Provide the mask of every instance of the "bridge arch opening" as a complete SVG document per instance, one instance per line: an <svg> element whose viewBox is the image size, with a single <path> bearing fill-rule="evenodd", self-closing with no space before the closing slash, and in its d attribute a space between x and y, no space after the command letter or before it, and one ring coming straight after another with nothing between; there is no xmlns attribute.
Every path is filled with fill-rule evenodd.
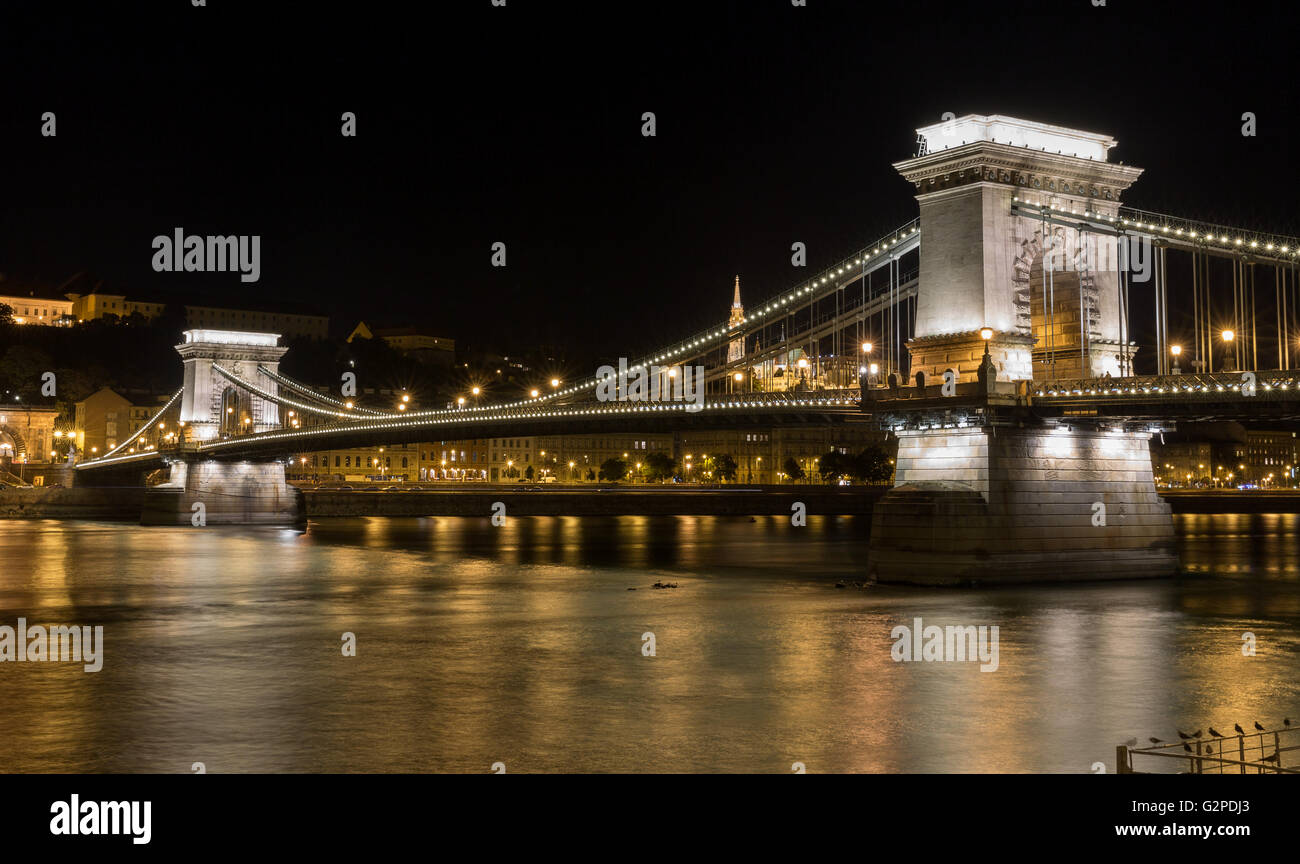
<svg viewBox="0 0 1300 864"><path fill-rule="evenodd" d="M252 424L252 412L251 399L247 393L232 385L225 388L222 392L220 399L220 433L223 438L236 435L249 431Z"/></svg>
<svg viewBox="0 0 1300 864"><path fill-rule="evenodd" d="M0 425L0 458L14 459L23 456L27 449L25 440L18 431L6 425Z"/></svg>

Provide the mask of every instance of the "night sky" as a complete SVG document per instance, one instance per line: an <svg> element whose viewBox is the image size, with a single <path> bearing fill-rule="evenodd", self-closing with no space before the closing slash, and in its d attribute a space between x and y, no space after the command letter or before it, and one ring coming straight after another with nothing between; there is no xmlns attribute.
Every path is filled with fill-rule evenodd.
<svg viewBox="0 0 1300 864"><path fill-rule="evenodd" d="M171 2L148 4L7 3L0 15L0 57L5 73L0 128L5 168L0 186L0 273L57 282L87 270L124 293L183 300L198 295L314 306L344 329L357 321L427 325L469 348L513 352L555 344L573 359L636 353L726 318L733 274L740 273L747 305L788 287L917 214L911 188L890 166L915 151L915 128L953 113L1001 113L1112 134L1120 143L1111 158L1147 168L1125 204L1244 227L1298 235L1294 13L1285 3L1241 3L1197 13L1180 3L1073 0L1030 3L848 2L604 3L445 0L424 4L292 4L275 16L255 4ZM178 226L198 234L261 234L263 279L250 287L233 274L154 273L150 240ZM790 266L790 243L808 244L809 269ZM41 112L57 113L57 138L40 136ZM489 266L494 241L507 243L508 268ZM343 111L357 114L357 138L339 135ZM1241 114L1257 113L1258 137L1241 136ZM657 113L657 137L641 136L643 111Z"/></svg>

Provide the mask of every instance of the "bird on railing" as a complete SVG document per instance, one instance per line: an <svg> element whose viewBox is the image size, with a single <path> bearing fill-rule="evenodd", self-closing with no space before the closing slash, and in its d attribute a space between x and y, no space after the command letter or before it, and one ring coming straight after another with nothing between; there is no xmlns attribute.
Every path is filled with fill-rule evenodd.
<svg viewBox="0 0 1300 864"><path fill-rule="evenodd" d="M1162 740L1155 737L1150 737L1149 740L1152 744L1157 745L1164 743Z"/></svg>
<svg viewBox="0 0 1300 864"><path fill-rule="evenodd" d="M1225 737L1217 731L1212 727L1209 727L1208 731L1210 735L1216 738L1220 738Z"/></svg>
<svg viewBox="0 0 1300 864"><path fill-rule="evenodd" d="M1289 727L1291 726L1291 722L1289 718L1284 718L1284 726Z"/></svg>
<svg viewBox="0 0 1300 864"><path fill-rule="evenodd" d="M1246 733L1239 724L1234 724L1234 729L1239 736L1244 736Z"/></svg>
<svg viewBox="0 0 1300 864"><path fill-rule="evenodd" d="M1199 739L1203 737L1203 733L1201 729L1197 729L1193 734L1193 738Z"/></svg>
<svg viewBox="0 0 1300 864"><path fill-rule="evenodd" d="M1254 727L1256 730L1261 732L1266 731L1264 727L1257 721L1254 722Z"/></svg>
<svg viewBox="0 0 1300 864"><path fill-rule="evenodd" d="M1135 736L1126 741L1124 746L1130 749L1137 747L1138 740Z"/></svg>
<svg viewBox="0 0 1300 864"><path fill-rule="evenodd" d="M1176 730L1179 737L1184 740L1192 738L1192 736L1179 730Z"/></svg>
<svg viewBox="0 0 1300 864"><path fill-rule="evenodd" d="M1272 755L1266 756L1261 757L1262 761L1269 762L1280 762L1280 751L1275 751Z"/></svg>
<svg viewBox="0 0 1300 864"><path fill-rule="evenodd" d="M1184 742L1183 744L1183 748L1186 752L1191 753L1192 749L1188 743Z"/></svg>

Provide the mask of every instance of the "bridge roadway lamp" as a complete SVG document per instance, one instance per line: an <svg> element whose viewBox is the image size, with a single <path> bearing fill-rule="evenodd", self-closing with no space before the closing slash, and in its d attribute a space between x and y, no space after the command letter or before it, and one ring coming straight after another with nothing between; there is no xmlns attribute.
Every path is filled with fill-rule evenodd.
<svg viewBox="0 0 1300 864"><path fill-rule="evenodd" d="M1182 346L1176 344L1171 346L1170 350L1173 357L1173 363L1172 374L1177 375L1181 375L1181 370L1179 364L1179 359L1182 352Z"/></svg>
<svg viewBox="0 0 1300 864"><path fill-rule="evenodd" d="M873 349L873 343L868 341L862 343L862 349L863 353L870 353Z"/></svg>

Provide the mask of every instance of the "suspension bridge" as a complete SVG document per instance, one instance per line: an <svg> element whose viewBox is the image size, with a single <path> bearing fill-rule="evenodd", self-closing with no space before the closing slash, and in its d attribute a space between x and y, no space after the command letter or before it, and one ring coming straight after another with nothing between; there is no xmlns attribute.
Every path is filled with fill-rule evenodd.
<svg viewBox="0 0 1300 864"><path fill-rule="evenodd" d="M353 404L278 372L284 349L274 334L192 330L178 347L185 383L146 425L111 451L76 467L87 479L101 472L170 469L168 488L182 500L228 486L282 494L284 460L298 453L361 445L449 439L758 425L869 421L899 436L896 487L876 506L867 569L881 581L957 582L1053 578L1101 578L1121 567L1157 574L1173 570L1171 516L1154 489L1147 440L1180 420L1238 419L1294 422L1300 414L1300 371L1294 371L1299 239L1122 207L1119 199L1143 171L1108 159L1115 140L1106 135L1000 116L973 115L918 129L918 153L893 167L914 187L920 215L743 313L629 361L629 368L669 377L676 366L704 367L704 397L696 402L598 400L598 375L525 398L435 410L385 410ZM1139 346L1134 330L1153 337Z"/></svg>

